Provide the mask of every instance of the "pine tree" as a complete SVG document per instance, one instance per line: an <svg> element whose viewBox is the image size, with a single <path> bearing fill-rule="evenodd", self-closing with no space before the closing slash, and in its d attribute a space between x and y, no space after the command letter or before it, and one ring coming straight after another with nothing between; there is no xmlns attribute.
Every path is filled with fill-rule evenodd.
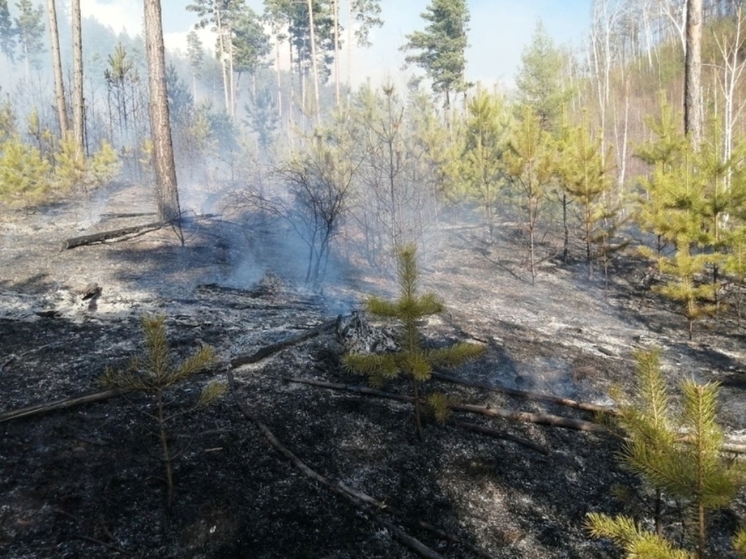
<svg viewBox="0 0 746 559"><path fill-rule="evenodd" d="M664 103L659 121L650 123L658 138L638 149L638 156L654 165L651 177L640 179L646 194L638 218L641 225L658 236L658 247L655 251L647 247L640 249L644 255L656 261L662 273L671 275L668 283L656 289L666 296L681 303L688 323L689 339L693 334L693 324L697 319L716 312L717 285L703 281L705 272L721 260L716 248L720 242L718 230L722 214L727 206L727 198L721 194L718 184L726 169L705 145L696 152L677 129L670 109ZM670 256L661 255L661 240L674 245L675 253Z"/></svg>
<svg viewBox="0 0 746 559"><path fill-rule="evenodd" d="M405 59L407 63L412 63L424 69L431 81L433 92L444 95L444 108L446 116L446 122L450 122L451 93L466 92L465 69L466 62L465 51L468 45L468 25L470 17L466 0L432 0L421 17L428 23L424 31L416 31L406 36L407 44L401 48L406 51L420 51L416 54L410 54Z"/></svg>
<svg viewBox="0 0 746 559"><path fill-rule="evenodd" d="M591 138L588 122L565 132L560 152L559 174L565 190L580 207L581 236L586 248L586 259L589 269L589 277L593 274L593 259L601 255L601 249L594 246L605 244L609 236L602 227L604 221L614 217L605 200L611 188L611 182L608 169L604 167L604 157L600 152L601 140Z"/></svg>
<svg viewBox="0 0 746 559"><path fill-rule="evenodd" d="M204 52L202 43L198 35L195 30L190 30L187 36L187 55L192 73L193 99L196 103L197 95L197 79L200 75L203 62Z"/></svg>
<svg viewBox="0 0 746 559"><path fill-rule="evenodd" d="M154 420L157 426L167 484L167 508L171 507L174 485L173 480L172 463L177 454L171 451L167 429L169 424L182 415L208 406L224 393L226 385L216 382L208 383L203 389L197 402L186 410L169 412L166 396L168 391L203 370L214 361L214 350L209 346L203 346L195 353L178 364L173 363L165 326L165 316L144 316L142 322L145 339L145 354L141 357L133 357L127 370L119 371L108 368L99 380L102 385L108 388L130 391L140 391L155 398L155 413L145 413Z"/></svg>
<svg viewBox="0 0 746 559"><path fill-rule="evenodd" d="M420 383L425 382L431 378L434 365L456 366L482 354L483 348L474 344L460 343L446 348L431 350L425 349L417 322L424 317L443 312L443 303L432 293L418 294L418 271L416 259L416 249L414 245L406 245L399 250L397 259L400 296L397 301L391 302L372 297L366 303L367 310L372 314L381 317L399 320L401 324L399 335L399 351L395 353L379 354L348 354L342 359L346 369L356 373L367 375L374 386L381 386L387 381L403 373L411 378L417 433L422 439L420 391Z"/></svg>
<svg viewBox="0 0 746 559"><path fill-rule="evenodd" d="M30 75L30 67L37 62L37 57L44 49L43 41L44 29L44 8L40 5L35 7L30 0L19 0L16 5L19 11L18 15L15 19L15 26L19 44L22 52L25 65L26 77L28 82Z"/></svg>
<svg viewBox="0 0 746 559"><path fill-rule="evenodd" d="M10 13L8 4L8 0L0 0L0 49L9 61L14 62L15 56L17 34L17 30L14 26Z"/></svg>
<svg viewBox="0 0 746 559"><path fill-rule="evenodd" d="M464 126L463 149L459 157L455 157L457 180L465 197L476 202L484 214L487 224L490 242L492 241L497 217L497 206L499 195L504 183L502 157L506 144L506 140L509 124L502 98L479 89L476 95L470 99L467 105L467 117Z"/></svg>
<svg viewBox="0 0 746 559"><path fill-rule="evenodd" d="M622 407L621 426L629 439L622 450L621 457L625 464L653 485L657 490L688 503L693 512L696 527L695 554L675 548L659 535L642 530L633 519L623 516L613 518L603 514L593 513L588 515L587 523L594 537L609 537L626 551L627 557L680 558L704 558L707 540L706 512L710 510L725 507L731 502L743 480L743 468L723 458L721 448L724 439L722 429L718 424L716 405L719 386L715 383L700 385L689 379L682 384L683 410L680 415L674 415L669 408L669 398L660 370L657 353L637 353L638 380L640 387L640 402ZM735 541L738 546L745 536L740 533Z"/></svg>
<svg viewBox="0 0 746 559"><path fill-rule="evenodd" d="M560 123L560 118L570 97L570 91L564 86L563 74L564 62L562 53L558 50L544 28L540 20L537 25L530 45L526 47L522 55L522 64L516 77L516 83L519 106L529 106L539 118L541 126L544 130L555 131Z"/></svg>
<svg viewBox="0 0 746 559"><path fill-rule="evenodd" d="M503 158L506 176L518 196L520 208L525 218L525 226L529 239L529 265L532 284L536 281L536 239L539 223L539 219L547 188L554 179L556 171L555 151L552 146L550 136L541 126L541 118L528 106L523 106L520 116L508 142L508 146Z"/></svg>
<svg viewBox="0 0 746 559"><path fill-rule="evenodd" d="M22 142L18 136L13 136L0 145L0 197L11 202L19 199L26 205L42 200L48 193L50 186L50 166L38 149Z"/></svg>

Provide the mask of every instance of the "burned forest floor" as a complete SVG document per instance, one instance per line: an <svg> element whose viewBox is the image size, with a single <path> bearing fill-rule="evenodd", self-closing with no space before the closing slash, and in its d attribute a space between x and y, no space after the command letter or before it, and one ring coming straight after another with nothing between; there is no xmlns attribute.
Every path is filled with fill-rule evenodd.
<svg viewBox="0 0 746 559"><path fill-rule="evenodd" d="M320 475L384 502L385 508L363 510L308 476L281 454L240 410L230 392L209 407L178 416L169 427L170 444L175 449L173 506L166 510L164 476L150 398L134 393L0 423L0 556L10 558L412 558L420 556L377 517L385 519L445 558L473 558L475 547L496 558L620 558L609 542L592 540L583 525L587 512L633 512L646 518L642 503L621 503L612 487L625 485L641 496L647 489L614 459L620 442L605 434L456 413L444 425L426 417L422 442L417 438L411 404L287 381L291 377L362 386L366 379L345 372L339 362L356 332L332 328L253 363L232 369L236 395L282 445ZM224 379L229 361L283 341L358 310L368 293L396 297L396 283L392 275L355 266L342 238L322 290L303 286L304 252L290 250L285 228L263 235L216 216L191 215L184 227L184 247L169 228L61 251L65 238L155 221L153 201L144 189L120 184L99 200L70 200L30 211L5 210L0 223L0 412L100 391L98 380L107 367L122 368L143 348L142 314L164 314L173 352L184 358L205 343L216 349L219 364L172 390L166 407L174 414L190 408L207 382ZM494 242L486 242L483 229L454 214L446 218L422 259L422 286L443 298L447 310L422 324L427 340L436 346L464 340L485 345L483 357L449 372L458 378L611 406L610 391L634 392L634 350L660 346L664 371L673 390L683 378L721 382L720 417L729 440L746 442L746 332L732 309L696 325L694 341L687 341L685 321L673 306L648 289L656 275L632 251L615 263L607 290L599 274L590 279L584 262L545 259L533 286L525 269L525 251L512 226L499 227ZM454 402L593 421L592 414L546 402L521 400L485 390L432 380L423 390L446 392ZM729 557L729 541L746 509L742 496L731 507L711 513L712 557ZM455 422L467 422L507 432L541 446L546 452L464 429ZM391 326L371 320L366 336L386 338ZM674 538L680 537L674 502L665 520ZM409 395L409 384L402 379L385 385L387 391ZM417 524L424 521L459 539L459 544Z"/></svg>

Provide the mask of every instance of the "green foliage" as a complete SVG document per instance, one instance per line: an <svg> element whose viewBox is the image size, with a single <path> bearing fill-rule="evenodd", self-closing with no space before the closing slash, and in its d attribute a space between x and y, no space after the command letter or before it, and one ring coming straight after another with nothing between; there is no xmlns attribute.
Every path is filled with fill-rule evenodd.
<svg viewBox="0 0 746 559"><path fill-rule="evenodd" d="M722 162L717 145L719 139L710 135L696 152L686 140L676 124L673 111L664 103L658 120L649 123L655 134L655 139L638 147L637 156L654 167L650 175L639 180L644 192L637 218L642 228L655 234L659 240L657 251L643 246L642 253L657 262L659 269L671 277L666 284L658 289L663 295L681 303L688 323L689 339L693 334L693 324L698 319L716 312L717 285L704 283L703 276L711 268L717 269L723 259L724 236L721 230L724 215L741 207L744 199L742 187L737 175L730 173L737 159ZM673 255L665 256L660 254L661 240L676 247ZM732 176L731 186L726 188L725 176Z"/></svg>
<svg viewBox="0 0 746 559"><path fill-rule="evenodd" d="M165 327L165 316L144 316L142 322L145 339L145 350L143 355L133 357L128 368L124 370L115 370L108 368L98 380L104 387L126 391L139 391L150 395L155 398L155 413L145 413L157 423L166 476L167 486L167 507L171 506L173 494L172 462L176 455L172 452L168 441L167 426L177 418L185 414L210 405L225 392L225 385L217 382L208 383L203 389L197 402L186 410L168 413L165 398L167 391L182 383L208 367L214 360L214 350L209 346L202 346L198 351L177 364L173 361Z"/></svg>
<svg viewBox="0 0 746 559"><path fill-rule="evenodd" d="M483 348L474 344L462 343L446 348L427 350L423 348L421 334L419 330L418 321L424 317L443 312L443 303L432 293L418 294L418 269L416 259L416 249L414 245L406 245L399 250L397 260L400 295L398 300L391 302L372 297L366 303L367 311L377 316L396 319L401 322L398 339L400 348L398 352L385 354L347 354L343 359L343 365L349 371L368 376L373 386L379 386L402 373L408 376L412 382L416 423L418 435L422 438L419 384L431 379L433 366L440 365L457 366L482 354ZM432 402L441 406L435 406L435 416L445 420L444 401L436 399Z"/></svg>
<svg viewBox="0 0 746 559"><path fill-rule="evenodd" d="M18 16L14 19L16 32L23 57L27 65L31 63L37 64L38 60L37 57L43 50L43 37L45 29L44 22L44 7L41 5L34 6L31 0L19 0L16 4L19 11Z"/></svg>
<svg viewBox="0 0 746 559"><path fill-rule="evenodd" d="M9 61L13 62L15 57L17 30L14 28L8 5L8 0L0 0L0 49Z"/></svg>
<svg viewBox="0 0 746 559"><path fill-rule="evenodd" d="M60 149L55 155L56 162L55 171L55 177L58 187L64 190L69 190L75 187L82 188L86 193L109 182L120 172L120 164L118 155L111 145L103 139L100 149L90 158L86 158L84 154L79 151L74 138L68 137L60 142Z"/></svg>
<svg viewBox="0 0 746 559"><path fill-rule="evenodd" d="M624 516L620 516L613 518L603 514L589 513L586 520L586 525L592 536L596 538L608 538L625 551L625 556L629 559L694 559L695 555L687 551L675 548L666 540L656 534L644 530L631 518Z"/></svg>
<svg viewBox="0 0 746 559"><path fill-rule="evenodd" d="M234 70L239 73L244 72L254 74L261 66L266 64L266 59L271 51L271 44L258 15L246 5L242 10L233 27L232 45L233 43Z"/></svg>
<svg viewBox="0 0 746 559"><path fill-rule="evenodd" d="M600 138L592 139L589 123L586 122L579 126L566 130L561 142L558 168L563 187L580 209L580 221L583 241L586 247L586 258L589 268L589 274L593 274L592 263L595 258L605 256L604 247L608 245L609 235L605 225L615 217L616 209L610 207L607 201L612 184L609 170L605 167L603 154L600 152L601 144Z"/></svg>
<svg viewBox="0 0 746 559"><path fill-rule="evenodd" d="M551 138L541 125L541 118L528 106L523 106L518 120L511 133L503 159L506 177L511 184L518 201L518 209L525 219L525 227L529 236L529 262L532 284L535 280L536 272L535 238L540 214L548 187L554 179L556 172L556 151L553 147Z"/></svg>
<svg viewBox="0 0 746 559"><path fill-rule="evenodd" d="M530 45L526 47L522 55L522 64L516 77L516 85L518 92L519 106L524 105L530 107L539 118L543 130L554 130L559 124L559 120L570 98L570 92L563 84L564 57L554 44L539 20Z"/></svg>
<svg viewBox="0 0 746 559"><path fill-rule="evenodd" d="M450 107L450 91L458 92L465 91L467 87L465 80L465 51L468 44L467 36L469 19L470 17L466 0L432 0L421 17L428 23L424 31L416 31L406 36L407 43L401 50L420 51L416 54L411 54L406 57L406 62L415 64L425 70L432 83L433 92L445 94L446 110Z"/></svg>
<svg viewBox="0 0 746 559"><path fill-rule="evenodd" d="M371 46L369 39L369 34L372 27L382 27L384 23L380 16L382 10L380 4L381 0L352 0L351 10L357 23L354 31L358 46L365 47Z"/></svg>
<svg viewBox="0 0 746 559"><path fill-rule="evenodd" d="M204 57L204 52L202 43L198 35L195 30L190 30L187 36L187 54L190 66L195 77L199 77Z"/></svg>
<svg viewBox="0 0 746 559"><path fill-rule="evenodd" d="M722 457L723 432L717 421L716 405L719 385L712 383L701 385L689 380L682 383L683 409L680 414L674 414L669 405L669 397L660 369L659 353L655 352L638 352L636 356L639 394L637 402L622 406L620 424L628 438L622 449L621 458L626 466L640 475L659 491L686 502L694 514L694 523L697 527L696 556L702 559L706 543L706 511L729 505L743 481L743 469ZM694 554L675 549L659 536L639 529L634 521L626 517L611 518L606 515L590 514L587 520L594 537L610 537L627 552L627 557L694 557Z"/></svg>
<svg viewBox="0 0 746 559"><path fill-rule="evenodd" d="M9 99L7 99L0 104L0 142L10 138L17 133L16 118L15 112Z"/></svg>
<svg viewBox="0 0 746 559"><path fill-rule="evenodd" d="M9 202L20 201L26 205L43 200L50 190L50 165L42 156L38 149L23 142L15 135L4 141L0 146L0 198Z"/></svg>
<svg viewBox="0 0 746 559"><path fill-rule="evenodd" d="M467 116L464 126L461 153L454 157L452 163L452 172L456 186L454 194L465 197L477 203L484 214L487 223L490 241L492 240L497 218L498 203L504 182L502 156L506 146L507 135L509 128L509 121L503 98L480 89L474 97L470 98L467 107Z"/></svg>

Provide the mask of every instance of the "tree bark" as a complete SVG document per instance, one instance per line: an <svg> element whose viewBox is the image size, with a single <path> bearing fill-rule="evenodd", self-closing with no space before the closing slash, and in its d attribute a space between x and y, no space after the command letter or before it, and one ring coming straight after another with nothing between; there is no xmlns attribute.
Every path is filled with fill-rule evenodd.
<svg viewBox="0 0 746 559"><path fill-rule="evenodd" d="M54 78L56 106L61 139L66 139L68 132L68 119L65 98L59 39L55 0L47 0L50 37Z"/></svg>
<svg viewBox="0 0 746 559"><path fill-rule="evenodd" d="M83 87L83 63L82 44L81 11L80 0L72 0L71 6L72 18L73 44L73 136L76 143L77 149L80 154L85 154L84 106Z"/></svg>
<svg viewBox="0 0 746 559"><path fill-rule="evenodd" d="M141 233L158 230L170 224L170 222L159 221L136 226L123 228L70 238L66 240L62 243L61 250L65 250L102 242L137 233Z"/></svg>
<svg viewBox="0 0 746 559"><path fill-rule="evenodd" d="M145 43L148 66L150 101L150 116L151 132L154 148L154 161L159 218L163 221L178 220L180 209L172 141L165 71L165 51L163 39L161 7L160 0L144 0Z"/></svg>
<svg viewBox="0 0 746 559"><path fill-rule="evenodd" d="M315 105L314 110L317 125L320 123L320 106L319 83L319 78L317 62L317 57L314 20L313 4L313 0L307 0L309 16L309 31L311 47L311 59L313 72L314 82Z"/></svg>
<svg viewBox="0 0 746 559"><path fill-rule="evenodd" d="M686 9L686 37L684 115L685 133L695 150L701 145L701 121L702 101L700 80L701 76L701 46L702 24L702 0L687 0Z"/></svg>
<svg viewBox="0 0 746 559"><path fill-rule="evenodd" d="M333 0L333 5L334 45L334 57L335 79L335 104L338 109L340 105L340 87L339 64L339 8L338 4L339 0Z"/></svg>

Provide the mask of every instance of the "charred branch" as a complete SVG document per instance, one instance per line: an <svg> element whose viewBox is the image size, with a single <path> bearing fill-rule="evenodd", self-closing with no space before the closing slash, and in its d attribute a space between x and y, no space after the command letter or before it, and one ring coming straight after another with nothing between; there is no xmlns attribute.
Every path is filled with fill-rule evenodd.
<svg viewBox="0 0 746 559"><path fill-rule="evenodd" d="M533 423L543 425L602 434L614 434L602 425L588 421L545 414L537 414L525 412L516 412L493 407L464 404L450 404L450 410L484 415L490 417L498 417L514 421ZM310 379L285 377L286 381L335 390L352 392L377 397L412 403L415 398L392 393L360 386L348 385Z"/></svg>
<svg viewBox="0 0 746 559"><path fill-rule="evenodd" d="M442 373L433 373L431 378L468 387L479 388L521 399L545 402L590 412L597 413L602 413L617 416L621 415L619 410L604 406L572 400L552 395L519 390L481 382L469 381L450 375Z"/></svg>
<svg viewBox="0 0 746 559"><path fill-rule="evenodd" d="M228 371L227 376L232 396L243 415L255 424L270 445L286 458L297 468L311 479L319 483L337 495L343 497L355 507L369 515L373 520L390 530L405 545L422 556L429 559L442 559L442 556L382 516L376 513L376 509L399 516L403 516L400 512L359 490L351 488L342 482L334 482L311 468L302 461L276 438L270 429L253 414L243 400L238 396L234 377L232 371ZM480 557L487 559L494 559L492 556L462 541L454 535L445 532L429 523L418 521L418 526L428 530L447 540L465 547Z"/></svg>

